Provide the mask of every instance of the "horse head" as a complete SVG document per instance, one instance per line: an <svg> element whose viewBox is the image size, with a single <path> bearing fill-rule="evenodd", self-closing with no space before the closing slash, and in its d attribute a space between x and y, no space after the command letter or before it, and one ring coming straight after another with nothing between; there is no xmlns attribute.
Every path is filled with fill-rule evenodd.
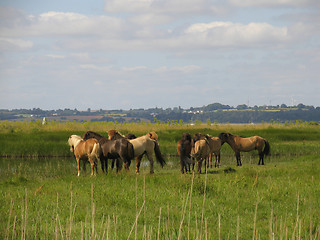
<svg viewBox="0 0 320 240"><path fill-rule="evenodd" d="M80 136L76 135L71 135L68 140L68 143L70 147L70 151L73 152L74 152L74 150L77 144L81 141L82 141L82 138Z"/></svg>
<svg viewBox="0 0 320 240"><path fill-rule="evenodd" d="M157 141L158 139L158 135L154 132L149 132L149 137L152 139Z"/></svg>
<svg viewBox="0 0 320 240"><path fill-rule="evenodd" d="M221 141L221 145L223 145L226 141L227 143L232 136L233 138L233 135L229 133L220 133L219 136L218 136Z"/></svg>
<svg viewBox="0 0 320 240"><path fill-rule="evenodd" d="M106 133L108 133L108 139L111 140L115 140L125 138L125 137L116 130L110 130Z"/></svg>

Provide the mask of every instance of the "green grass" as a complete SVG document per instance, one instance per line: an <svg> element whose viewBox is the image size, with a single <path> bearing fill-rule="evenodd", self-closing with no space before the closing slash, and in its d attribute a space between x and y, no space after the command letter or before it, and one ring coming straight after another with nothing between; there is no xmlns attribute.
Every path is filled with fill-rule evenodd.
<svg viewBox="0 0 320 240"><path fill-rule="evenodd" d="M140 176L134 173L134 160L129 172L123 171L119 174L111 172L107 175L102 174L101 169L96 177L90 177L89 165L86 173L77 178L75 160L71 157L66 141L71 133L82 135L85 130L81 124L79 129L70 130L68 126L60 126L56 129L21 130L5 131L0 132L1 154L16 156L35 156L31 158L0 158L0 239L147 239L310 239L319 239L320 233L320 156L319 127L282 127L266 126L262 127L248 126L191 127L169 126L139 126L133 133L140 135L151 130L157 130L161 150L166 155L167 165L162 169L155 163L155 175L150 175L146 160L142 166ZM176 142L184 131L192 133L201 132L216 135L220 132L227 131L244 136L261 135L270 141L272 155L266 159L266 166L257 166L258 158L256 153L242 153L243 167L237 167L233 153L228 145L224 145L222 151L222 166L218 169L209 169L208 174L194 175L180 175L176 152ZM102 126L95 126L100 134L105 132ZM128 126L118 126L125 134ZM63 156L61 157L35 157L42 156ZM26 147L20 151L22 144Z"/></svg>

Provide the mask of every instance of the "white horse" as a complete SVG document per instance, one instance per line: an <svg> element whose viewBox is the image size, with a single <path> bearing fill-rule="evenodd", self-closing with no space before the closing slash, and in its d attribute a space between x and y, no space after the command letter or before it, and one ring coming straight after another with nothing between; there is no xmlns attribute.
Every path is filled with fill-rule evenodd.
<svg viewBox="0 0 320 240"><path fill-rule="evenodd" d="M89 160L89 161L91 165L91 175L96 175L97 171L97 162L98 162L101 151L101 149L98 140L94 139L83 140L80 136L76 135L71 135L68 140L68 143L70 147L70 151L73 152L77 162L78 172L78 176L80 176L80 160L85 160L83 161Z"/></svg>

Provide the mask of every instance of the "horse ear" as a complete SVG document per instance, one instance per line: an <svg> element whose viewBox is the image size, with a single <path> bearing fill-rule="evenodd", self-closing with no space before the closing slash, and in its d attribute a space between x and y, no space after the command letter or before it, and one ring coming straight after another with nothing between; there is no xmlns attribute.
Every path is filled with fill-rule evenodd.
<svg viewBox="0 0 320 240"><path fill-rule="evenodd" d="M149 132L149 137L152 138L152 134L153 133Z"/></svg>

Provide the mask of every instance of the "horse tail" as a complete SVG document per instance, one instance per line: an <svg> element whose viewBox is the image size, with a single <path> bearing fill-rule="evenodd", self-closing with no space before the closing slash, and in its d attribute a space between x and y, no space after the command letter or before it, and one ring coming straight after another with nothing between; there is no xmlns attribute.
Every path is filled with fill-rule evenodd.
<svg viewBox="0 0 320 240"><path fill-rule="evenodd" d="M128 141L127 142L127 146L128 152L127 150L128 159L134 159L134 148L132 144Z"/></svg>
<svg viewBox="0 0 320 240"><path fill-rule="evenodd" d="M263 152L264 155L269 155L270 153L270 145L268 141L266 140L264 140L265 144L265 146Z"/></svg>
<svg viewBox="0 0 320 240"><path fill-rule="evenodd" d="M159 145L157 141L154 141L154 150L156 157L157 162L161 165L162 168L166 163L161 153Z"/></svg>
<svg viewBox="0 0 320 240"><path fill-rule="evenodd" d="M101 151L100 145L99 143L95 143L92 150L91 155L95 156L98 160L99 159L102 152Z"/></svg>

